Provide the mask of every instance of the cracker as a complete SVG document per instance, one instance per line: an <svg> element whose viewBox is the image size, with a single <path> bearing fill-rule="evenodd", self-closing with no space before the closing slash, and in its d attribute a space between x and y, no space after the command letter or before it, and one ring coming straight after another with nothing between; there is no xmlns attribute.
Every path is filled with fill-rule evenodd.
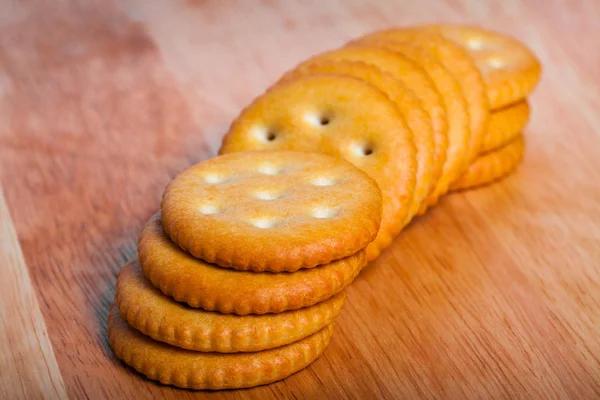
<svg viewBox="0 0 600 400"><path fill-rule="evenodd" d="M521 134L517 139L505 146L495 151L483 155L477 159L457 181L453 183L451 190L455 191L469 189L491 183L506 176L516 168L522 159L524 151L524 141Z"/></svg>
<svg viewBox="0 0 600 400"><path fill-rule="evenodd" d="M285 151L267 151L230 154L206 160L189 168L174 178L165 191L161 206L162 218L165 231L172 240L189 253L210 263L241 270L281 272L315 267L355 254L373 240L378 232L382 206L381 193L376 182L350 163L341 159L320 154ZM263 132L260 126L256 126L249 133L256 141L270 143L268 129ZM285 138L277 138L273 142L284 142Z"/></svg>
<svg viewBox="0 0 600 400"><path fill-rule="evenodd" d="M466 48L469 53L476 63L483 76L491 109L495 110L520 101L524 99L534 90L538 83L541 75L541 64L533 52L523 43L509 36L477 27L442 25L433 25L426 28L436 31Z"/></svg>
<svg viewBox="0 0 600 400"><path fill-rule="evenodd" d="M442 97L449 126L448 133L448 144L445 161L440 177L437 181L435 190L431 193L423 204L419 213L423 214L429 205L435 204L440 196L447 193L449 186L461 174L465 160L465 150L468 144L470 135L469 124L469 117L466 102L461 92L459 85L452 75L434 56L424 49L404 42L390 41L375 41L367 43L369 46L380 48L400 54L422 67L433 81ZM360 45L364 47L365 43L353 42L348 46Z"/></svg>
<svg viewBox="0 0 600 400"><path fill-rule="evenodd" d="M440 176L445 159L448 145L448 124L442 98L431 79L421 67L400 54L379 48L355 45L337 49L316 55L297 66L295 70L302 70L313 64L328 61L349 61L362 62L376 67L400 80L404 86L412 91L420 101L431 119L431 123L433 130L434 149L430 193L435 187L435 183ZM413 140L418 140L413 128ZM283 79L288 78L287 73Z"/></svg>
<svg viewBox="0 0 600 400"><path fill-rule="evenodd" d="M365 43L373 41L388 41L407 42L420 47L432 54L453 76L459 84L462 94L466 101L469 118L470 135L468 145L465 149L465 167L471 163L480 153L482 143L488 127L489 119L489 106L483 79L475 63L464 48L437 34L417 28L394 29L377 32L366 36L360 40Z"/></svg>
<svg viewBox="0 0 600 400"><path fill-rule="evenodd" d="M489 127L482 146L482 153L486 153L499 148L510 142L518 136L524 129L530 117L530 107L527 101L524 100L520 102L492 112Z"/></svg>
<svg viewBox="0 0 600 400"><path fill-rule="evenodd" d="M292 273L275 273L265 272L259 273L222 268L195 258L186 253L168 239L163 230L160 218L156 215L145 226L140 236L138 247L139 262L148 280L165 294L196 308L224 313L234 313L239 315L275 313L307 307L326 300L340 292L353 281L365 264L365 249L352 256L321 266L309 269L302 269Z"/></svg>
<svg viewBox="0 0 600 400"><path fill-rule="evenodd" d="M315 74L339 74L351 76L365 81L375 86L389 97L396 105L406 120L413 134L413 139L417 152L417 169L416 180L413 198L410 204L410 209L402 226L407 225L419 209L423 200L429 193L433 183L433 155L434 151L433 132L429 116L423 108L421 103L411 90L406 88L403 83L376 67L361 62L316 60L311 63L306 63L285 75L283 80L292 79L296 77Z"/></svg>
<svg viewBox="0 0 600 400"><path fill-rule="evenodd" d="M345 292L341 292L327 300L310 307L274 314L240 316L206 311L199 309L193 309L164 295L146 279L137 261L131 261L121 269L117 280L116 301L122 317L134 328L158 341L164 342L178 347L205 352L231 353L236 352L253 352L277 347L298 341L322 329L333 322L334 318L339 314L344 304Z"/></svg>
<svg viewBox="0 0 600 400"><path fill-rule="evenodd" d="M269 383L283 379L308 366L320 356L328 344L333 331L333 324L297 342L273 349L250 353L223 354L219 353L206 353L183 349L153 340L128 325L113 304L108 316L108 331L109 341L117 358L152 380L157 380L164 384L191 389L209 389L214 390L252 387Z"/></svg>
<svg viewBox="0 0 600 400"><path fill-rule="evenodd" d="M367 248L367 259L372 260L388 245L399 232L409 210L408 206L414 190L416 171L416 152L409 129L394 103L383 93L370 84L348 76L330 75L314 75L286 81L272 88L249 105L233 123L223 142L220 152L225 153L248 150L275 149L291 149L311 152L320 152L345 158L374 178L382 190L383 204L381 227L376 238ZM270 141L262 139L254 133L259 129L274 129L277 133L277 139Z"/></svg>

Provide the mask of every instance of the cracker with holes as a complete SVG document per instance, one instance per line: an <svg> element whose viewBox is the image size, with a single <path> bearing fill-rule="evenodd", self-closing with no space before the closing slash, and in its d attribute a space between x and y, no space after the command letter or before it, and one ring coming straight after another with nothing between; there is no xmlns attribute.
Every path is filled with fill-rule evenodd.
<svg viewBox="0 0 600 400"><path fill-rule="evenodd" d="M367 248L367 259L372 260L388 245L399 232L408 213L414 190L417 170L416 151L407 123L395 105L385 94L369 83L347 76L323 74L296 78L279 84L258 98L244 110L233 123L223 142L220 154L250 150L281 149L323 153L344 158L371 176L381 188L383 199L381 226L376 238ZM352 188L361 199L365 194Z"/></svg>
<svg viewBox="0 0 600 400"><path fill-rule="evenodd" d="M430 192L433 182L433 158L434 152L433 131L430 118L415 94L400 81L376 67L361 62L316 60L287 73L283 80L292 79L296 77L315 74L338 74L351 76L365 81L373 85L387 95L396 105L401 113L405 118L409 127L413 133L413 139L417 152L417 170L415 187L407 218L402 222L402 226L406 226L416 214L420 207L423 200Z"/></svg>
<svg viewBox="0 0 600 400"><path fill-rule="evenodd" d="M284 378L306 367L320 356L328 344L333 331L333 323L317 332L299 341L272 349L249 353L237 353L229 354L200 352L176 347L151 339L133 328L121 317L117 308L113 304L108 317L108 334L110 344L118 358L150 379L159 381L164 384L193 389L223 389L251 387L270 383Z"/></svg>
<svg viewBox="0 0 600 400"><path fill-rule="evenodd" d="M204 161L179 174L167 187L163 196L161 207L164 230L175 243L194 256L211 263L238 270L281 272L313 267L354 255L369 244L375 237L379 229L382 209L382 197L376 182L350 163L341 159L320 154L285 151L267 151L229 154Z"/></svg>
<svg viewBox="0 0 600 400"><path fill-rule="evenodd" d="M541 71L541 65L538 59L528 47L519 41L506 35L475 27L443 25L432 25L423 28L437 32L464 47L476 63L483 76L491 109L498 109L525 99L535 88L540 79Z"/></svg>
<svg viewBox="0 0 600 400"><path fill-rule="evenodd" d="M448 143L445 160L440 177L436 182L436 186L421 207L420 214L422 214L427 210L427 206L435 204L441 195L447 193L449 186L461 173L464 168L465 160L465 150L468 145L470 136L469 123L469 117L466 100L463 96L458 82L452 75L440 62L437 58L425 49L405 42L397 41L385 41L375 40L366 43L370 46L398 53L415 63L424 69L434 83L442 98L449 126L448 133ZM365 43L358 41L349 44L349 46L359 45L364 47Z"/></svg>
<svg viewBox="0 0 600 400"><path fill-rule="evenodd" d="M148 280L164 294L195 308L239 315L277 313L311 306L332 297L349 285L365 265L365 249L353 255L318 267L299 270L293 273L280 273L239 271L207 263L190 255L171 242L164 232L160 218L156 216L145 225L140 237L138 248L139 262Z"/></svg>
<svg viewBox="0 0 600 400"><path fill-rule="evenodd" d="M371 34L361 38L359 42L366 43L382 41L387 42L402 42L417 46L425 50L431 54L449 71L459 84L461 92L466 101L467 109L469 116L469 124L470 132L468 144L464 149L466 166L476 158L479 153L489 121L489 108L482 76L474 62L463 48L440 35L422 30L418 28L392 29Z"/></svg>
<svg viewBox="0 0 600 400"><path fill-rule="evenodd" d="M454 182L451 188L452 191L471 189L480 186L486 185L503 178L516 169L522 159L524 152L524 142L523 138L520 134L516 139L497 150L484 154L475 160L458 180Z"/></svg>
<svg viewBox="0 0 600 400"><path fill-rule="evenodd" d="M402 86L411 91L417 97L428 116L433 134L434 147L432 165L430 192L435 188L435 183L440 176L445 159L448 145L448 124L442 98L435 85L424 70L420 66L398 53L379 48L357 45L353 45L326 52L312 57L299 65L292 71L285 75L282 79L287 79L292 75L308 70L312 70L314 64L321 64L325 62L358 62L375 67L386 73L391 75L396 79L401 82ZM415 143L418 149L421 134L427 139L429 127L423 126L411 126ZM411 124L411 118L407 118L409 125ZM420 169L423 161L419 161ZM423 158L423 153L418 156Z"/></svg>
<svg viewBox="0 0 600 400"><path fill-rule="evenodd" d="M341 311L345 297L344 291L327 300L310 307L274 314L239 316L232 314L225 314L190 308L166 296L150 284L144 275L138 263L134 261L127 264L121 269L117 281L116 300L121 316L134 328L153 339L179 347L197 351L226 353L259 351L277 347L298 341L319 331L329 325Z"/></svg>

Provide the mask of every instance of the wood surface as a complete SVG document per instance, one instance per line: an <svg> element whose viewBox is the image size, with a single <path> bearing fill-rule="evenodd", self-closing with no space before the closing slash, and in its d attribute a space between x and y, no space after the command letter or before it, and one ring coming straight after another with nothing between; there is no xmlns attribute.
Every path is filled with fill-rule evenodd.
<svg viewBox="0 0 600 400"><path fill-rule="evenodd" d="M468 1L446 0L397 1L337 0L326 1L112 0L0 0L0 182L5 195L0 197L0 398L227 398L594 399L600 397L600 93L600 1ZM527 147L524 163L512 177L491 187L448 196L425 216L414 221L379 259L362 272L349 291L347 303L326 353L309 368L275 384L247 390L203 393L166 387L150 382L116 360L106 341L106 318L120 265L134 255L141 226L158 208L161 194L169 179L188 165L214 155L226 129L239 110L291 66L317 52L334 47L355 36L384 27L438 21L478 24L514 35L532 46L544 65L543 80L532 98L532 121L526 131Z"/></svg>

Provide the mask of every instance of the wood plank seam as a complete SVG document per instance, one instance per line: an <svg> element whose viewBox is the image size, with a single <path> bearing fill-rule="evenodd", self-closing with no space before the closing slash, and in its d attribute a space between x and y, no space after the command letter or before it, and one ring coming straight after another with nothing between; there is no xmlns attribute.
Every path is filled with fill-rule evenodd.
<svg viewBox="0 0 600 400"><path fill-rule="evenodd" d="M0 302L0 340L7 345L0 346L0 398L13 399L21 398L32 399L40 398L51 399L66 399L67 395L60 371L52 347L36 295L27 268L1 187L0 188L0 250L4 263L0 268L0 280L3 284L3 300L9 300Z"/></svg>

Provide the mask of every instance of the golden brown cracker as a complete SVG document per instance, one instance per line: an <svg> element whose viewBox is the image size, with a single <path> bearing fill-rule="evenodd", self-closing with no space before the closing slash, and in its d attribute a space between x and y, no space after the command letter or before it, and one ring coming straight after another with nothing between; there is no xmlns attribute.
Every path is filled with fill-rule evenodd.
<svg viewBox="0 0 600 400"><path fill-rule="evenodd" d="M489 127L482 146L482 153L486 153L502 147L517 137L524 129L530 117L530 107L527 101L525 100L520 102L491 112L491 117Z"/></svg>
<svg viewBox="0 0 600 400"><path fill-rule="evenodd" d="M179 348L151 339L131 327L122 318L114 303L108 315L108 333L110 345L118 358L150 379L159 381L163 384L192 389L228 389L252 387L269 383L285 378L309 365L320 356L328 344L333 331L333 324L299 341L273 349L250 353L237 353L229 354L200 352Z"/></svg>
<svg viewBox="0 0 600 400"><path fill-rule="evenodd" d="M469 118L470 135L465 157L467 165L478 156L485 135L487 131L489 120L489 106L483 79L475 63L463 48L440 35L415 27L416 28L393 29L377 32L366 36L359 41L366 43L373 41L388 41L409 43L424 49L434 56L453 76L457 80L462 94L466 101Z"/></svg>
<svg viewBox="0 0 600 400"><path fill-rule="evenodd" d="M370 84L352 77L336 75L312 75L282 82L269 90L242 111L224 138L220 153L226 153L250 150L277 149L289 149L320 153L343 157L364 171L377 181L383 196L383 209L380 229L376 238L367 248L367 259L374 259L398 234L409 211L408 207L414 191L416 171L416 152L409 128L395 105L386 95ZM277 139L269 141L259 137L254 133L258 130L276 131Z"/></svg>
<svg viewBox="0 0 600 400"><path fill-rule="evenodd" d="M476 27L445 25L431 25L428 29L434 30L464 47L476 63L483 76L491 109L496 110L525 99L535 88L540 80L541 72L541 64L535 55L525 44L507 35Z"/></svg>
<svg viewBox="0 0 600 400"><path fill-rule="evenodd" d="M289 75L309 67L313 64L327 61L331 62L335 61L340 62L346 61L359 62L374 66L400 80L405 87L411 90L420 101L431 119L431 123L433 131L434 148L431 185L430 192L435 188L435 183L440 176L445 159L448 145L448 124L442 97L425 71L415 63L398 53L379 48L357 45L355 44L316 55L299 65L292 71L282 78L287 79ZM416 142L415 130L413 127L413 138Z"/></svg>
<svg viewBox="0 0 600 400"><path fill-rule="evenodd" d="M514 141L503 147L495 151L483 155L477 159L457 181L453 183L451 190L454 191L469 189L488 184L505 177L518 166L523 156L524 150L524 141L522 136L518 136Z"/></svg>
<svg viewBox="0 0 600 400"><path fill-rule="evenodd" d="M178 347L197 351L226 353L259 351L277 347L298 341L328 326L340 312L344 304L345 292L341 292L327 300L310 307L274 314L240 316L233 314L224 314L191 308L166 296L152 285L144 276L138 262L135 260L126 264L121 270L117 279L116 300L121 316L134 328L156 340Z"/></svg>
<svg viewBox="0 0 600 400"><path fill-rule="evenodd" d="M307 307L326 300L338 293L350 284L366 263L364 249L352 256L310 269L302 269L292 273L253 272L222 268L192 257L177 246L165 235L159 216L155 216L145 226L140 236L138 247L139 262L148 280L165 294L196 308L224 313L234 313L239 315L275 313Z"/></svg>
<svg viewBox="0 0 600 400"><path fill-rule="evenodd" d="M439 197L447 192L450 184L461 174L465 160L465 150L468 144L470 135L469 124L469 118L466 102L462 94L458 83L452 75L434 56L424 49L404 42L392 41L372 41L367 44L376 48L380 48L400 54L422 67L433 81L443 100L449 126L448 133L448 145L444 165L440 177L437 181L435 190L431 193L423 204L419 213L423 214L426 210L428 205L434 205ZM364 47L365 43L359 42L350 43L349 46L360 45Z"/></svg>
<svg viewBox="0 0 600 400"><path fill-rule="evenodd" d="M161 206L162 218L165 231L172 240L189 253L210 263L241 270L281 272L313 267L355 254L373 240L378 232L382 206L381 193L375 181L345 160L321 154L274 150L258 152L242 152L224 155L204 161L189 168L174 178L165 190ZM268 143L268 132L248 132L256 141ZM272 142L285 142L285 138L279 137ZM261 129L255 125L254 130Z"/></svg>
<svg viewBox="0 0 600 400"><path fill-rule="evenodd" d="M413 198L410 204L410 209L406 218L402 225L407 225L419 209L423 200L429 193L432 186L434 142L433 141L433 132L429 116L423 108L421 103L411 90L406 88L403 83L376 67L362 62L315 60L314 62L305 64L288 73L281 81L301 76L316 74L339 74L351 76L365 81L375 86L389 97L396 105L406 120L413 134L412 136L417 150L417 168L416 181Z"/></svg>

